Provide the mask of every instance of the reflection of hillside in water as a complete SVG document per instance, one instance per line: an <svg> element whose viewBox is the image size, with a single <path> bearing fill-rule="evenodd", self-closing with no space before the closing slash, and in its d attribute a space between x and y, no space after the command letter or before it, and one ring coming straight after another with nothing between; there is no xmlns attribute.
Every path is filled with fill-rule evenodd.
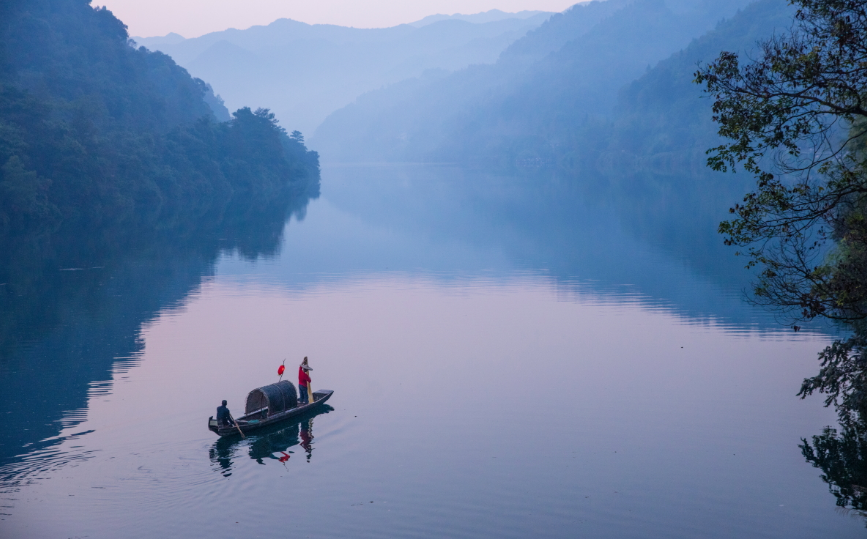
<svg viewBox="0 0 867 539"><path fill-rule="evenodd" d="M723 324L736 331L780 328L773 319L743 303L741 291L748 283L746 272L715 232L717 222L736 195L719 186L698 202L691 190L637 188L613 190L606 182L577 182L543 172L508 177L444 167L393 166L326 168L324 196L303 226L290 228L281 264L263 270L280 272L281 286L304 289L338 277L405 271L446 284L477 280L510 281L517 276L547 280L565 301L632 302L676 313L688 322ZM283 241L284 222L292 214L304 216L308 197L273 204L240 206L157 230L125 231L117 228L68 232L19 240L0 249L0 366L7 431L0 445L0 465L16 461L32 470L53 464L39 452L51 451L61 430L83 421L88 397L103 393L136 362L143 345L139 338L143 325L161 312L176 307L212 273L221 254L234 253L243 261L276 255ZM223 266L220 273L231 280L232 268ZM11 458L25 452L30 463ZM242 263L239 272L251 271Z"/></svg>
<svg viewBox="0 0 867 539"><path fill-rule="evenodd" d="M679 313L689 321L701 323L711 320L740 329L752 328L779 329L777 321L742 301L750 278L732 249L725 247L716 229L719 221L726 217L729 204L743 196L742 186L727 184L727 178L702 178L702 195L686 185L695 179L636 178L619 181L618 186L608 179L578 180L543 171L507 176L447 167L415 166L346 167L326 167L325 201L369 225L393 233L382 245L346 245L345 267L315 267L298 261L299 273L405 271L427 268L435 277L447 279L461 274L478 275L514 274L516 270L550 278L563 297L589 297L596 301L634 301ZM484 261L474 255L481 252L491 253ZM664 179L663 188L653 184Z"/></svg>
<svg viewBox="0 0 867 539"><path fill-rule="evenodd" d="M292 214L303 217L310 196L287 195L268 204L237 201L209 215L190 217L188 222L175 222L162 229L126 227L105 227L89 230L79 229L9 240L0 249L0 357L5 433L0 446L0 466L6 469L5 478L17 482L16 468L28 469L30 475L60 463L45 457L63 440L56 438L61 431L84 420L88 398L109 392L112 380L121 379L128 368L135 365L143 346L140 336L143 325L163 311L178 307L213 271L215 262L222 253L233 252L246 260L276 256L280 249L285 222ZM22 459L12 457L26 452Z"/></svg>

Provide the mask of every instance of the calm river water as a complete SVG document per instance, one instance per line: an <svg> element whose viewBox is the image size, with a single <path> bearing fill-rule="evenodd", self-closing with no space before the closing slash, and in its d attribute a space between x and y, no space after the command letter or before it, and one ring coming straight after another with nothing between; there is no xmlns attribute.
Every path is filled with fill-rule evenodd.
<svg viewBox="0 0 867 539"><path fill-rule="evenodd" d="M192 248L152 249L120 262L57 269L63 284L45 297L66 294L42 332L6 348L0 370L0 396L6 423L0 472L0 536L9 538L294 537L428 537L769 538L864 537L864 519L838 507L819 471L806 462L798 445L835 421L818 396L800 401L795 395L803 378L817 371L816 353L829 339L819 330L795 333L742 301L741 264L722 248L684 249L655 215L616 211L603 198L577 192L553 178L506 178L445 168L403 167L324 167L321 196L289 221L274 249L218 248L211 258ZM335 390L327 412L246 438L219 440L205 426L221 399L239 416L248 390L277 380L276 369L285 358L292 381L303 356L311 358L313 387ZM94 299L77 301L74 292L93 283ZM719 242L712 230L681 232Z"/></svg>

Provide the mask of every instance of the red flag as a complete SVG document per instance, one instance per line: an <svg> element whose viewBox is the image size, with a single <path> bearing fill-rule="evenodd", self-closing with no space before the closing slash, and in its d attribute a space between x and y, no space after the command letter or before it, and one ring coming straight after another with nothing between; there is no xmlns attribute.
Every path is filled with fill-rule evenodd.
<svg viewBox="0 0 867 539"><path fill-rule="evenodd" d="M285 369L284 365L281 365L278 369L277 374L278 372L278 375L282 376L283 372L284 374Z"/></svg>

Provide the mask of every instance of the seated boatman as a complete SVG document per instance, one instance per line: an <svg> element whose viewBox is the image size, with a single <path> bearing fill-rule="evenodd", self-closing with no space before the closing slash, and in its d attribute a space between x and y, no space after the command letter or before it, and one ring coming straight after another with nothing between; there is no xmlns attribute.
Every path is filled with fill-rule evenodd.
<svg viewBox="0 0 867 539"><path fill-rule="evenodd" d="M231 426L232 424L231 415L229 410L227 407L227 401L223 399L222 405L217 408L217 419L218 425L225 426Z"/></svg>

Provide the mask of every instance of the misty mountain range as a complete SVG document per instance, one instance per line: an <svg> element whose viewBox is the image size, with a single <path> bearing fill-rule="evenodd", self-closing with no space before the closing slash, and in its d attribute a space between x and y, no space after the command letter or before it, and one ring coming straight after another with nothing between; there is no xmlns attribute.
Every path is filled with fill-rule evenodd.
<svg viewBox="0 0 867 539"><path fill-rule="evenodd" d="M472 64L493 63L507 46L544 22L552 14L544 12L524 12L510 14L495 10L475 15L431 16L414 23L379 29L361 29L327 25L313 25L282 18L266 26L256 26L243 30L230 29L187 40L177 34L153 38L133 38L137 44L169 55L194 76L209 82L230 109L246 106L270 108L288 128L310 133L332 112L350 103L363 93L409 78L418 76L429 70L457 70Z"/></svg>
<svg viewBox="0 0 867 539"><path fill-rule="evenodd" d="M636 171L704 173L704 150L718 142L710 116L710 103L692 81L697 63L711 61L721 50L748 51L754 43L790 21L791 8L782 0L596 0L576 5L562 13L525 12L510 14L495 10L473 15L433 15L414 23L381 29L358 29L327 25L310 25L286 19L244 30L226 30L187 40L175 33L158 38L135 38L141 44L167 53L194 75L208 81L232 109L244 105L270 107L290 129L302 129L326 160L348 162L433 162L497 164L503 166L553 166L574 171L630 173Z"/></svg>
<svg viewBox="0 0 867 539"><path fill-rule="evenodd" d="M541 15L545 18L554 14L550 12L525 10L520 12L510 13L495 9L489 10L490 11L473 14L454 14L450 15L440 14L436 14L424 17L418 21L408 23L409 25L419 27L445 20L460 20L476 24L492 22L508 19L529 19Z"/></svg>
<svg viewBox="0 0 867 539"><path fill-rule="evenodd" d="M521 164L542 164L596 172L628 148L642 152L673 151L715 141L709 102L692 80L698 63L711 61L722 50L743 51L790 19L791 12L784 0L736 1L702 0L609 0L579 4L549 20L509 46L494 65L476 65L450 73L429 73L362 96L356 102L332 114L312 136L311 141L329 160L378 162L383 161ZM673 133L665 130L686 123L690 128ZM632 127L642 125L641 137Z"/></svg>

